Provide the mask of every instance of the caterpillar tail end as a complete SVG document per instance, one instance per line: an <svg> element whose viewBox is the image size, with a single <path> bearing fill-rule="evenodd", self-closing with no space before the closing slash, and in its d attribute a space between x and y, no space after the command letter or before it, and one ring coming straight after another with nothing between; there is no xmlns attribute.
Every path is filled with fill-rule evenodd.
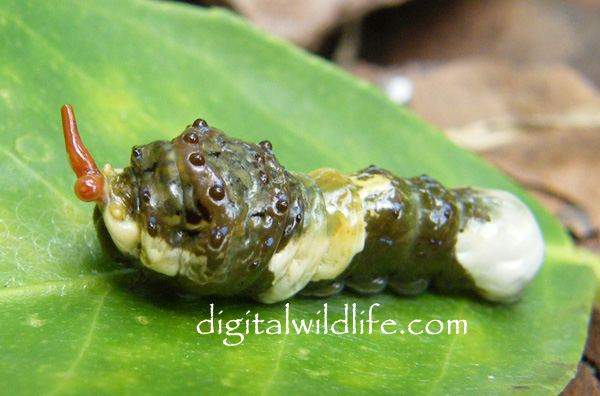
<svg viewBox="0 0 600 396"><path fill-rule="evenodd" d="M494 302L511 303L521 298L527 286L533 279L541 267L545 256L544 239L540 228L530 209L516 196L505 191L478 189L477 193L482 202L489 208L490 221L484 221L474 218L468 220L458 238L455 251L457 260L473 278L477 293L486 299Z"/></svg>

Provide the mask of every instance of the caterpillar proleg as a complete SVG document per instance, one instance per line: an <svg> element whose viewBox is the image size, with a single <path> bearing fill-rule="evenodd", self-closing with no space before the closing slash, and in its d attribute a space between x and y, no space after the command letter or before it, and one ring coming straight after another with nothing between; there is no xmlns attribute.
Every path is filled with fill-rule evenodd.
<svg viewBox="0 0 600 396"><path fill-rule="evenodd" d="M115 169L107 163L100 171L79 138L72 106L66 105L61 109L67 154L76 176L75 193L81 200L95 202L94 221L103 250L113 259L137 266L152 274L167 279L183 291L202 295L249 296L267 304L282 301L298 293L320 296L336 294L346 287L362 293L377 293L388 287L401 295L415 295L432 286L439 290L471 290L486 299L497 302L512 302L518 300L541 266L544 258L544 244L541 231L529 208L512 194L504 191L475 188L448 189L427 175L405 180L376 166L348 175L333 169L319 169L307 174L288 171L279 164L268 141L255 144L231 138L199 118L172 141L157 141L133 148L128 167Z"/></svg>

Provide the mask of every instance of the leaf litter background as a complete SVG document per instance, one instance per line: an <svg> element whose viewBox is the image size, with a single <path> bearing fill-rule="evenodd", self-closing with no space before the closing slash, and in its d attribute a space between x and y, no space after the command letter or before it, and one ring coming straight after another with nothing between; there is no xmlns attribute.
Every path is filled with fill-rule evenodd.
<svg viewBox="0 0 600 396"><path fill-rule="evenodd" d="M386 293L368 298L346 293L325 301L299 298L290 301L292 318L310 320L327 301L331 317L342 316L344 303L357 303L359 312L378 302L377 319L393 319L405 327L412 319L467 319L468 335L409 336L405 335L247 335L243 346L225 348L222 335L198 335L195 324L207 317L211 301L224 311L223 320L246 317L247 310L266 319L284 319L284 305L264 306L248 301L207 299L187 301L154 287L131 288L137 275L107 262L101 255L90 220L92 207L76 201L60 133L59 107L67 101L75 107L81 131L98 162L124 166L132 145L175 136L189 123L200 116L229 133L251 141L272 140L280 161L291 169L305 171L328 165L350 172L375 162L406 177L427 173L452 186L469 184L518 190L515 185L483 163L444 140L439 133L387 99L376 89L297 49L265 35L226 12L197 10L181 5L137 1L101 3L69 1L54 3L5 1L0 2L0 186L0 279L4 287L0 292L0 392L26 394L153 393L237 391L265 394L315 392L357 394L377 390L389 393L434 394L557 394L574 375L585 339L588 318L595 291L595 279L589 265L598 265L596 257L574 249L563 229L537 203L526 197L542 224L549 249L545 266L520 304L497 306L462 296L449 297L428 293L415 299L401 299Z"/></svg>

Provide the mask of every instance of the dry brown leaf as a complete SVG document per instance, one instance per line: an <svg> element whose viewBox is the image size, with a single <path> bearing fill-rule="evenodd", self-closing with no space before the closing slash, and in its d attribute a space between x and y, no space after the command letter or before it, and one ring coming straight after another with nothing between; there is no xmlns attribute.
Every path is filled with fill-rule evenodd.
<svg viewBox="0 0 600 396"><path fill-rule="evenodd" d="M413 110L431 122L443 128L454 128L476 122L493 120L520 119L540 115L544 116L584 110L590 113L600 110L600 95L594 86L571 67L558 64L554 65L534 64L516 66L504 61L495 61L488 59L463 59L427 66L416 64L398 70L414 81L415 93L410 105Z"/></svg>
<svg viewBox="0 0 600 396"><path fill-rule="evenodd" d="M285 38L301 46L312 49L317 48L323 37L341 25L349 21L360 19L364 14L375 9L402 3L407 0L292 0L287 1L273 0L228 0L227 2L238 12L266 30Z"/></svg>
<svg viewBox="0 0 600 396"><path fill-rule="evenodd" d="M441 61L476 56L507 60L516 63L541 63L554 64L559 63L573 66L600 85L600 37L598 33L600 24L600 7L597 0L578 1L516 0L459 0L450 2L437 0L437 1L411 3L396 9L393 14L367 25L364 36L367 41L365 45L366 56L371 62L400 65L414 61ZM380 35L378 31L385 31L385 35Z"/></svg>
<svg viewBox="0 0 600 396"><path fill-rule="evenodd" d="M583 239L593 238L600 227L600 160L600 93L574 69L563 65L511 65L506 62L478 59L465 59L425 66L417 64L393 71L363 66L357 69L360 74L385 82L395 73L401 72L413 81L414 95L409 107L428 121L445 128L450 138L460 145L481 154L530 189L557 215L576 237ZM596 239L592 247L599 248Z"/></svg>

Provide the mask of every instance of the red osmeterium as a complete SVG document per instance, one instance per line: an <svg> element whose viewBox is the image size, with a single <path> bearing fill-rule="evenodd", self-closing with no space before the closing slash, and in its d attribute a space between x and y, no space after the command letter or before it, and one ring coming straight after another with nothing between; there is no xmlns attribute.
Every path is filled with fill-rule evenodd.
<svg viewBox="0 0 600 396"><path fill-rule="evenodd" d="M105 197L104 184L105 186L105 179L95 163L89 152L82 143L77 127L73 109L70 105L64 105L61 109L62 120L66 149L70 164L78 179L75 184L74 190L77 197L84 202L102 202Z"/></svg>

